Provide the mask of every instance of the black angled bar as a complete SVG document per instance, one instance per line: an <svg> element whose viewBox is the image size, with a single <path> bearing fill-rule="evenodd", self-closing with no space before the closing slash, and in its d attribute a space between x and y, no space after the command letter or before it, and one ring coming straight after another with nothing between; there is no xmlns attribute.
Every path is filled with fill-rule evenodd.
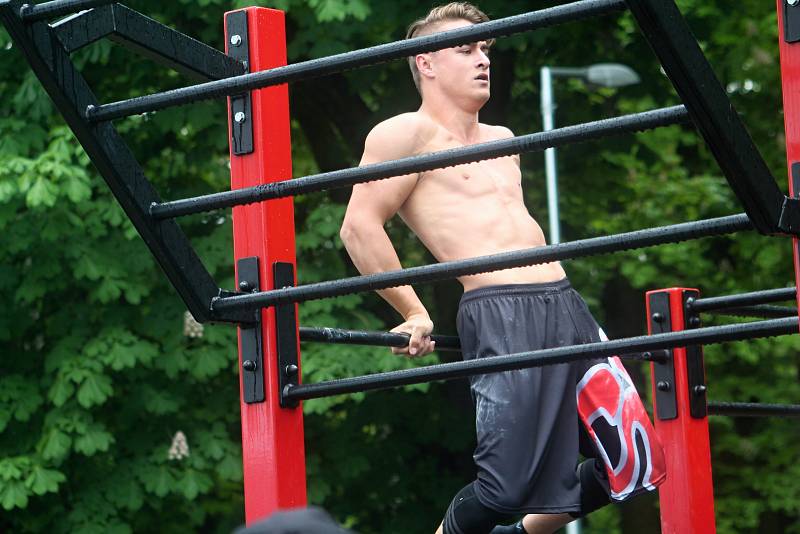
<svg viewBox="0 0 800 534"><path fill-rule="evenodd" d="M93 107L86 110L86 117L92 121L108 121L128 116L203 100L239 94L260 88L314 78L366 66L403 58L413 55L486 39L539 29L564 23L624 10L625 6L624 0L582 0L572 3L474 25L445 32L385 44L226 79Z"/></svg>
<svg viewBox="0 0 800 534"><path fill-rule="evenodd" d="M692 117L735 193L759 232L769 234L788 230L779 228L786 197L781 191L711 67L677 6L673 0L625 0L628 6Z"/></svg>
<svg viewBox="0 0 800 534"><path fill-rule="evenodd" d="M782 404L747 403L739 402L709 401L708 408L709 415L739 417L800 417L800 405Z"/></svg>
<svg viewBox="0 0 800 534"><path fill-rule="evenodd" d="M354 168L335 171L258 186L168 202L151 206L151 215L157 219L175 217L217 209L357 184L407 174L538 150L601 138L607 136L641 131L689 121L688 113L683 106L676 106L607 119L506 139L483 143Z"/></svg>
<svg viewBox="0 0 800 534"><path fill-rule="evenodd" d="M308 327L299 327L299 333L301 341L341 344L360 345L403 348L408 346L410 335L405 333L358 331L324 327L320 328ZM430 338L435 342L437 351L460 351L460 341L457 336L434 335Z"/></svg>
<svg viewBox="0 0 800 534"><path fill-rule="evenodd" d="M243 63L220 51L156 21L134 10L118 4L113 4L95 8L62 20L51 26L67 52L71 53L102 38L107 37L116 43L177 71L202 80L216 80L244 74L246 69Z"/></svg>
<svg viewBox="0 0 800 534"><path fill-rule="evenodd" d="M653 359L648 353L636 356L637 352L652 351L689 345L708 344L794 334L798 333L798 322L794 319L789 318L732 325L710 327L573 346L563 347L469 360L329 381L313 384L301 384L290 389L284 396L289 400L296 401L335 395L395 387L438 380L448 380L480 374L543 366L617 355L637 359Z"/></svg>
<svg viewBox="0 0 800 534"><path fill-rule="evenodd" d="M744 213L725 217L653 228L614 235L587 239L473 258L379 273L268 291L215 298L212 302L212 309L216 314L233 310L250 310L282 303L299 302L404 285L452 279L456 277L613 252L726 234L752 229L752 224Z"/></svg>
<svg viewBox="0 0 800 534"><path fill-rule="evenodd" d="M54 0L37 4L22 4L19 10L19 14L25 23L33 22L70 14L75 12L109 4L115 3L117 0Z"/></svg>
<svg viewBox="0 0 800 534"><path fill-rule="evenodd" d="M220 293L219 287L198 257L186 236L174 221L154 221L149 214L149 206L160 199L129 148L110 123L89 124L79 110L97 102L88 84L75 67L50 26L43 22L24 24L19 15L22 2L18 0L0 0L0 18L19 50L23 53L40 82L102 176L159 264L195 319L201 322L213 320L237 322L252 322L252 314L234 312L222 317L210 311L210 301Z"/></svg>
<svg viewBox="0 0 800 534"><path fill-rule="evenodd" d="M724 309L778 302L796 299L796 287L787 287L744 293L740 294L696 299L696 300L687 301L687 308L694 312L705 312Z"/></svg>

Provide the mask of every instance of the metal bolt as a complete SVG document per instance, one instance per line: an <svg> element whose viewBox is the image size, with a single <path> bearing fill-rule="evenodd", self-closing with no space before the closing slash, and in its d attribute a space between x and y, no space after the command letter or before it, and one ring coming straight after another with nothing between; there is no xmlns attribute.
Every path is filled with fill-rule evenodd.
<svg viewBox="0 0 800 534"><path fill-rule="evenodd" d="M659 391L666 392L670 391L671 387L670 383L667 381L659 381L657 384L657 388Z"/></svg>
<svg viewBox="0 0 800 534"><path fill-rule="evenodd" d="M240 123L240 124L246 121L246 117L245 113L240 111L235 113L234 118L235 122Z"/></svg>
<svg viewBox="0 0 800 534"><path fill-rule="evenodd" d="M700 318L697 316L694 316L690 317L688 322L690 327L699 327L701 323Z"/></svg>
<svg viewBox="0 0 800 534"><path fill-rule="evenodd" d="M251 360L245 360L242 365L243 369L246 371L252 372L256 370L257 369L257 365L255 361Z"/></svg>
<svg viewBox="0 0 800 534"><path fill-rule="evenodd" d="M694 304L696 299L693 297L688 297L685 302L685 306L687 309L691 309Z"/></svg>
<svg viewBox="0 0 800 534"><path fill-rule="evenodd" d="M231 45L236 46L240 46L242 42L242 38L239 34L235 34L230 37L230 41Z"/></svg>
<svg viewBox="0 0 800 534"><path fill-rule="evenodd" d="M240 281L238 285L239 289L243 292L247 292L251 291L251 285L248 281L244 280Z"/></svg>
<svg viewBox="0 0 800 534"><path fill-rule="evenodd" d="M800 4L800 0L787 0L787 2L790 6L794 6L798 5L799 2Z"/></svg>
<svg viewBox="0 0 800 534"><path fill-rule="evenodd" d="M650 352L644 352L643 354L642 352L642 357L647 360L651 360L653 358L653 354Z"/></svg>
<svg viewBox="0 0 800 534"><path fill-rule="evenodd" d="M664 315L658 312L656 312L652 314L652 320L657 323L660 323L664 321Z"/></svg>
<svg viewBox="0 0 800 534"><path fill-rule="evenodd" d="M291 364L290 364L285 367L285 371L286 375L291 376L297 375L298 369L297 365Z"/></svg>
<svg viewBox="0 0 800 534"><path fill-rule="evenodd" d="M694 394L699 396L703 395L706 392L707 388L705 385L699 384L701 385L698 385L694 386L693 390Z"/></svg>

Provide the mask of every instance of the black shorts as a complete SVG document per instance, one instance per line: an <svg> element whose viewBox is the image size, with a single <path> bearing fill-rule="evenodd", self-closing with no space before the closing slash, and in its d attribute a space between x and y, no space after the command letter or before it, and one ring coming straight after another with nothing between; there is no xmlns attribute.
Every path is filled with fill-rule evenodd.
<svg viewBox="0 0 800 534"><path fill-rule="evenodd" d="M476 495L483 504L497 511L510 514L580 512L580 485L576 470L579 458L580 427L576 387L602 368L615 369L610 358L472 376L470 380L476 415L477 445L473 456L477 467ZM466 292L460 301L457 324L464 360L600 341L604 335L579 295L565 279L557 282L486 287ZM651 446L658 448L655 460L660 460L660 448L648 429L652 429L633 385L629 383L620 389L631 401L625 409L633 405L646 421L635 426L630 440L624 438L622 427L610 427L604 422L612 416L597 417L603 413L621 413L623 409L588 409L584 423L591 438L581 452L585 455L601 456L613 481L615 473L631 472L632 484L621 499L641 490L652 490L660 481L650 481L651 474L661 476L660 464L653 471ZM596 434L611 436L616 452L600 443ZM597 421L605 425L595 433ZM635 434L644 427L644 438ZM640 457L635 450L647 448Z"/></svg>

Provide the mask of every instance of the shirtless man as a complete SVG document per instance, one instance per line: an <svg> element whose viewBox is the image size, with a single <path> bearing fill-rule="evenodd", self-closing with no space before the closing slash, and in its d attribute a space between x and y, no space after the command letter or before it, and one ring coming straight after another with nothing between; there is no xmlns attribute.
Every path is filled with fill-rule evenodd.
<svg viewBox="0 0 800 534"><path fill-rule="evenodd" d="M609 491L617 498L653 488L664 478L659 466L660 450L651 433L638 441L648 443L641 462L649 468L620 494L610 487L607 475L620 465L619 455L638 447L637 442L623 439L608 419L617 451L605 454L612 464L591 458L578 468L579 432L576 385L585 383L602 367L608 376L628 376L605 359L476 376L469 379L475 404L478 444L474 456L479 476L455 496L437 533L489 533L496 524L527 513L514 527L497 527L494 532L548 533L609 502ZM401 269L401 262L383 227L397 213L440 263L545 245L543 232L524 204L518 155L355 185L339 235L358 270L364 274ZM579 295L570 287L560 263L545 264L461 277L465 292L459 305L458 326L464 358L469 359L600 340L600 331ZM480 123L477 114L490 97L490 42L482 41L409 58L413 77L423 101L417 112L400 114L377 125L366 139L361 165L369 164L511 137L510 129ZM378 292L405 320L392 331L411 334L408 348L393 352L418 357L435 349L430 337L434 324L411 286L403 286ZM440 6L409 27L408 38L462 27L489 20L477 7L461 2ZM597 436L589 429L596 446L581 448L582 453L597 457ZM629 396L631 385L623 377L619 390ZM645 412L633 389L637 410Z"/></svg>

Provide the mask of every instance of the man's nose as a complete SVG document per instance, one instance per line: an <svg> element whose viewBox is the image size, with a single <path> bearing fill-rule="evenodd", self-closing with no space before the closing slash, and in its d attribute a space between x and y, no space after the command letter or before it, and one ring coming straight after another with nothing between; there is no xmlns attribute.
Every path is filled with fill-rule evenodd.
<svg viewBox="0 0 800 534"><path fill-rule="evenodd" d="M488 55L486 55L483 51L479 51L477 67L484 68L488 69L490 65L490 61Z"/></svg>

